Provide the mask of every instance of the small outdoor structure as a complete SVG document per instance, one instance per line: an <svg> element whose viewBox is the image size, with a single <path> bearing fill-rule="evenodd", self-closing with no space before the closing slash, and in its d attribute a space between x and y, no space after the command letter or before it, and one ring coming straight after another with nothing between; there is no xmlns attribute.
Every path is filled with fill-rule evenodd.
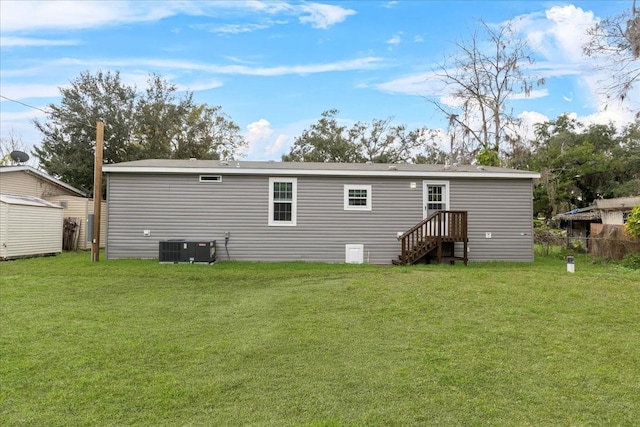
<svg viewBox="0 0 640 427"><path fill-rule="evenodd" d="M63 207L65 220L73 220L78 224L78 228L74 244L70 249L74 249L87 250L91 249L94 212L94 202L91 198L72 196L55 196L47 198L48 200ZM105 247L106 237L106 214L101 215L100 242L100 247ZM101 210L102 214L106 212L106 202L102 201Z"/></svg>
<svg viewBox="0 0 640 427"><path fill-rule="evenodd" d="M43 199L61 195L69 195L73 196L86 197L86 194L80 190L70 185L63 182L58 179L30 166L23 165L19 166L0 166L0 193L5 194L9 194L31 196Z"/></svg>
<svg viewBox="0 0 640 427"><path fill-rule="evenodd" d="M158 258L159 241L181 240L217 240L218 260L277 261L303 260L340 263L409 264L420 262L487 261L533 261L533 211L532 194L533 180L540 175L534 172L470 165L371 164L225 161L211 160L142 160L103 166L107 181L107 258Z"/></svg>
<svg viewBox="0 0 640 427"><path fill-rule="evenodd" d="M49 255L62 252L63 216L63 210L60 206L36 197L0 194L0 259L3 260L34 256Z"/></svg>
<svg viewBox="0 0 640 427"><path fill-rule="evenodd" d="M0 193L7 194L29 196L40 198L61 206L64 210L64 216L66 225L65 232L65 240L67 244L64 249L69 250L79 249L83 250L91 248L91 235L93 215L93 199L87 198L85 193L80 190L30 166L20 165L22 166L6 166L0 167ZM100 246L104 248L106 239L106 217L101 214L101 227ZM76 224L72 238L68 237L70 224ZM101 212L106 212L106 202L102 202Z"/></svg>
<svg viewBox="0 0 640 427"><path fill-rule="evenodd" d="M602 248L606 240L607 246L606 253L626 253L625 251L608 248L614 240L625 241L623 226L630 211L636 206L640 205L640 196L596 200L592 206L559 214L552 218L558 222L560 228L567 229L567 246L580 246L593 253L593 246L597 245L595 256L605 252ZM620 255L605 257L615 259L620 258Z"/></svg>
<svg viewBox="0 0 640 427"><path fill-rule="evenodd" d="M633 197L629 197L595 200L595 207L598 212L599 211L603 224L612 225L623 225L626 221L626 217L633 208L640 205L640 196Z"/></svg>
<svg viewBox="0 0 640 427"><path fill-rule="evenodd" d="M567 246L576 246L588 250L589 246L589 237L591 233L592 224L599 224L602 222L601 217L601 212L592 206L580 209L575 209L571 211L555 215L552 219L558 222L559 228L566 229L567 237Z"/></svg>

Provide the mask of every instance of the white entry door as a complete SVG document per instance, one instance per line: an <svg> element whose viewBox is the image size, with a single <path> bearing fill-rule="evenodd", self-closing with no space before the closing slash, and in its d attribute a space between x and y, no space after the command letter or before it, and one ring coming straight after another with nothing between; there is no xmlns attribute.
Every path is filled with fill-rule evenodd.
<svg viewBox="0 0 640 427"><path fill-rule="evenodd" d="M449 181L424 181L423 198L423 218L426 218L438 210L449 210Z"/></svg>
<svg viewBox="0 0 640 427"><path fill-rule="evenodd" d="M424 181L423 194L423 218L425 218L440 210L449 210L449 181ZM430 224L425 231L425 235L436 235L438 234L437 230L441 227L436 224ZM448 232L448 225L445 218L441 232L446 235Z"/></svg>

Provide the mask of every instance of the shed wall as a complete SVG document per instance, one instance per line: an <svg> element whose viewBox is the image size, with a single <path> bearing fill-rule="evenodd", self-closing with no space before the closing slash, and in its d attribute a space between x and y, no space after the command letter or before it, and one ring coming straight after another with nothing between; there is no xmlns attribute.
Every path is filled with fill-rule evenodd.
<svg viewBox="0 0 640 427"><path fill-rule="evenodd" d="M0 259L4 259L6 256L6 250L8 234L8 206L5 202L0 202Z"/></svg>
<svg viewBox="0 0 640 427"><path fill-rule="evenodd" d="M170 239L209 239L217 241L219 258L225 259L224 239L225 231L230 233L228 248L231 259L272 261L295 260L345 262L345 244L364 244L364 262L388 264L401 253L396 233L405 231L422 219L423 205L422 179L400 178L351 178L302 176L297 178L297 227L268 227L269 176L223 176L222 182L199 183L197 175L177 175L109 173L108 178L107 258L155 258L158 254L158 241ZM494 180L451 179L451 209L469 209L469 230L473 245L470 259L480 261L494 259L532 261L531 180ZM346 184L371 185L373 210L369 211L344 211L344 188ZM484 233L489 227L498 231L493 239L484 241ZM143 236L145 229L151 233L148 237ZM412 189L410 182L418 183Z"/></svg>
<svg viewBox="0 0 640 427"><path fill-rule="evenodd" d="M58 208L5 204L6 208L4 219L6 223L6 232L3 237L6 244L3 258L9 258L62 252L63 209Z"/></svg>
<svg viewBox="0 0 640 427"><path fill-rule="evenodd" d="M92 199L85 198L74 196L53 196L46 199L60 205L64 202L67 202L64 208L64 218L80 218L81 220L78 241L78 248L84 250L91 249L91 241L87 242L88 220L88 215L94 214L94 205ZM107 220L106 202L102 200L101 210L100 248L105 248L107 233L106 234Z"/></svg>
<svg viewBox="0 0 640 427"><path fill-rule="evenodd" d="M41 178L23 171L13 171L0 174L0 193L18 195L23 195L36 197L44 199L54 196L71 194L68 190L52 184L46 181Z"/></svg>

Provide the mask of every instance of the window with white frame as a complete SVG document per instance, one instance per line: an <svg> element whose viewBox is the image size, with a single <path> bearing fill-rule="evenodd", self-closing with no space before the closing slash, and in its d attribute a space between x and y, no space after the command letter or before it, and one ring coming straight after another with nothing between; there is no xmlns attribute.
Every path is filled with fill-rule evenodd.
<svg viewBox="0 0 640 427"><path fill-rule="evenodd" d="M371 195L372 191L370 185L344 185L344 210L350 210L371 211L372 209Z"/></svg>
<svg viewBox="0 0 640 427"><path fill-rule="evenodd" d="M295 226L297 219L297 178L277 178L273 177L269 179L270 194L269 192L269 217L268 224L271 226Z"/></svg>

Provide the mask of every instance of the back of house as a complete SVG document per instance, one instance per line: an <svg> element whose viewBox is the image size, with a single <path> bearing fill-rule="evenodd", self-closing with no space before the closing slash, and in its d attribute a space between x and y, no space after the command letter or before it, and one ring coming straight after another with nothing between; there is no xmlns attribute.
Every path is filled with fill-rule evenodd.
<svg viewBox="0 0 640 427"><path fill-rule="evenodd" d="M355 164L213 161L195 160L143 160L104 166L107 177L107 258L158 258L160 241L177 240L217 241L218 260L280 261L365 262L377 264L389 264L400 255L401 247L398 237L437 211L465 211L468 219L468 258L472 261L533 261L532 186L537 173L490 167L400 164ZM460 252L464 245L456 243L455 251Z"/></svg>

